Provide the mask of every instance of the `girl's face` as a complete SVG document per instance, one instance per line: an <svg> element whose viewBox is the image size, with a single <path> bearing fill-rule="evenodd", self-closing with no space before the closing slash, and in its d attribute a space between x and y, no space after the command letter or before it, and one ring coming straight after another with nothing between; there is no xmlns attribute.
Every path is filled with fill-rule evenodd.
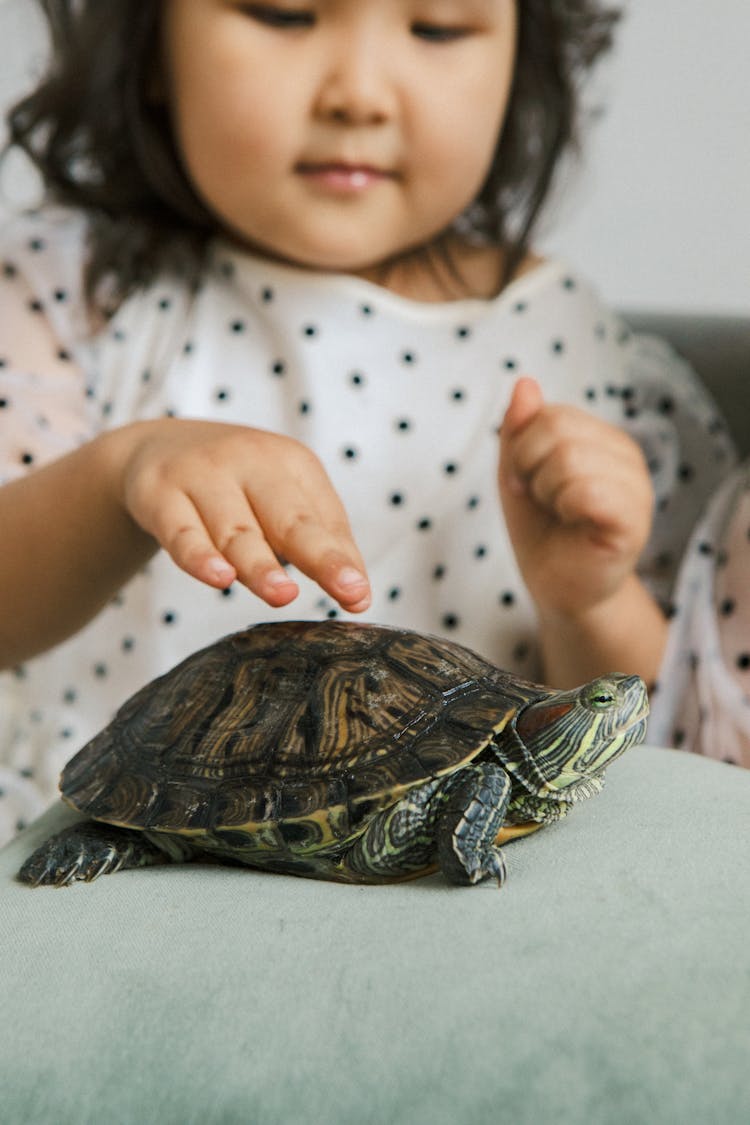
<svg viewBox="0 0 750 1125"><path fill-rule="evenodd" d="M272 3L241 3L236 0L164 0L165 83L178 146L192 184L222 226L242 242L265 253L313 268L355 272L387 261L439 235L476 196L487 176L504 118L513 73L516 25L515 0L276 0Z"/></svg>

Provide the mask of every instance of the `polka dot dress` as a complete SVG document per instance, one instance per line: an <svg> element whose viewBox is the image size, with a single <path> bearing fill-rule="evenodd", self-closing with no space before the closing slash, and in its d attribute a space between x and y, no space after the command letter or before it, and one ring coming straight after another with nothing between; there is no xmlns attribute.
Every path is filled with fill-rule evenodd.
<svg viewBox="0 0 750 1125"><path fill-rule="evenodd" d="M750 768L750 536L750 461L728 477L713 497L690 540L675 589L669 640L653 701L650 732L659 742Z"/></svg>
<svg viewBox="0 0 750 1125"><path fill-rule="evenodd" d="M642 574L659 597L668 598L677 560L701 505L731 463L731 447L713 406L686 366L658 340L635 338L582 281L558 262L543 263L491 299L432 304L404 299L370 283L342 275L320 275L256 258L217 240L198 293L167 279L128 300L107 324L91 325L81 297L84 230L80 218L61 212L19 219L5 232L0 273L0 480L22 475L107 428L166 415L247 424L292 436L316 451L343 501L372 580L373 602L368 619L446 635L527 676L540 676L533 607L520 577L506 534L496 486L499 424L518 374L533 373L550 401L574 403L628 429L644 448L654 478L659 512ZM322 618L342 615L334 603L302 576L298 600L275 612L237 585L222 593L199 585L161 554L130 582L91 624L61 646L0 678L0 837L10 835L54 799L59 769L133 691L198 647L253 622L284 617Z"/></svg>

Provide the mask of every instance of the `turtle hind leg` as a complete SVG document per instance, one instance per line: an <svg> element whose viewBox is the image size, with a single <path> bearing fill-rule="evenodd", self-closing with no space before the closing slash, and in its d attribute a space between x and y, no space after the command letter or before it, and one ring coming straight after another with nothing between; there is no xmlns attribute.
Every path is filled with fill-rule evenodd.
<svg viewBox="0 0 750 1125"><path fill-rule="evenodd" d="M142 832L94 821L83 821L48 839L24 862L17 875L19 881L35 886L44 885L66 886L75 881L92 881L101 875L112 873L123 868L141 867L164 862L168 859L188 859L188 849L183 856L175 855L174 838L170 838L168 852Z"/></svg>
<svg viewBox="0 0 750 1125"><path fill-rule="evenodd" d="M489 761L469 764L447 779L440 795L442 803L437 815L436 834L437 854L439 867L447 879L457 884L474 884L488 877L494 877L499 887L505 882L506 871L503 856L495 841L504 821L511 794L511 778L498 763Z"/></svg>

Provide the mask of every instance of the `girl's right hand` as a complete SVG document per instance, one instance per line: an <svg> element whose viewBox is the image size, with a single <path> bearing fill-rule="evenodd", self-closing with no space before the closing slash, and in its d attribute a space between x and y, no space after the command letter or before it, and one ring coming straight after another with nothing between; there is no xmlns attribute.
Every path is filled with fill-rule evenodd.
<svg viewBox="0 0 750 1125"><path fill-rule="evenodd" d="M237 579L272 607L289 604L299 593L297 584L281 565L289 562L311 578L349 612L363 612L370 604L370 589L363 561L353 539L346 513L320 461L307 447L292 439L263 430L199 420L163 419L133 423L109 434L116 452L118 499L136 523L157 540L181 569L212 587L225 588Z"/></svg>

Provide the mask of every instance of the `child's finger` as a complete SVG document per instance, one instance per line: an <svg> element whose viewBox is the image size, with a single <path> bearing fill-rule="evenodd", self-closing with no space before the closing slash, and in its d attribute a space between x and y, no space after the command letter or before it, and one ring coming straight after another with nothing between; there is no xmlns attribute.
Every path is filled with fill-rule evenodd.
<svg viewBox="0 0 750 1125"><path fill-rule="evenodd" d="M518 443L523 437L530 423L538 414L543 404L542 392L535 380L525 376L519 379L514 386L508 406L500 428L499 480L501 491L506 497L514 495L522 496L525 491L523 472L518 463L517 452Z"/></svg>
<svg viewBox="0 0 750 1125"><path fill-rule="evenodd" d="M244 492L233 480L210 478L193 483L188 494L213 544L232 567L239 581L269 604L276 607L288 604L299 592L297 584L285 571L271 548Z"/></svg>
<svg viewBox="0 0 750 1125"><path fill-rule="evenodd" d="M255 513L273 549L313 580L349 612L361 612L370 606L371 592L364 562L354 540L344 508L321 465L311 465L305 490L301 492L297 481L278 483L272 494L265 488L253 500Z"/></svg>
<svg viewBox="0 0 750 1125"><path fill-rule="evenodd" d="M514 385L509 403L504 416L501 428L501 433L504 439L509 439L514 436L524 428L538 412L544 402L543 396L538 383L532 378L528 376L521 376Z"/></svg>
<svg viewBox="0 0 750 1125"><path fill-rule="evenodd" d="M577 445L565 443L555 447L528 475L528 490L540 507L554 513L565 522L575 522L584 519L615 525L625 519L630 506L629 491L640 492L640 483L633 470L632 460L616 444L609 448L585 441ZM574 496L577 503L571 504Z"/></svg>
<svg viewBox="0 0 750 1125"><path fill-rule="evenodd" d="M371 598L369 583L361 557L349 535L339 528L334 531L306 513L290 512L285 530L283 552L285 557L300 570L311 578L346 610L352 612L360 612L369 607Z"/></svg>
<svg viewBox="0 0 750 1125"><path fill-rule="evenodd" d="M224 550L220 550L216 540L207 527L201 512L187 495L176 490L168 495L162 494L151 531L178 566L193 577L215 587L226 588L236 577L270 605L277 606L288 604L298 593L298 586L285 572L265 540L247 504L226 536Z"/></svg>
<svg viewBox="0 0 750 1125"><path fill-rule="evenodd" d="M175 490L170 496L160 496L159 504L154 506L150 519L143 512L139 521L158 541L179 567L197 579L219 588L227 587L237 577L234 567L217 549L191 500L182 493Z"/></svg>

